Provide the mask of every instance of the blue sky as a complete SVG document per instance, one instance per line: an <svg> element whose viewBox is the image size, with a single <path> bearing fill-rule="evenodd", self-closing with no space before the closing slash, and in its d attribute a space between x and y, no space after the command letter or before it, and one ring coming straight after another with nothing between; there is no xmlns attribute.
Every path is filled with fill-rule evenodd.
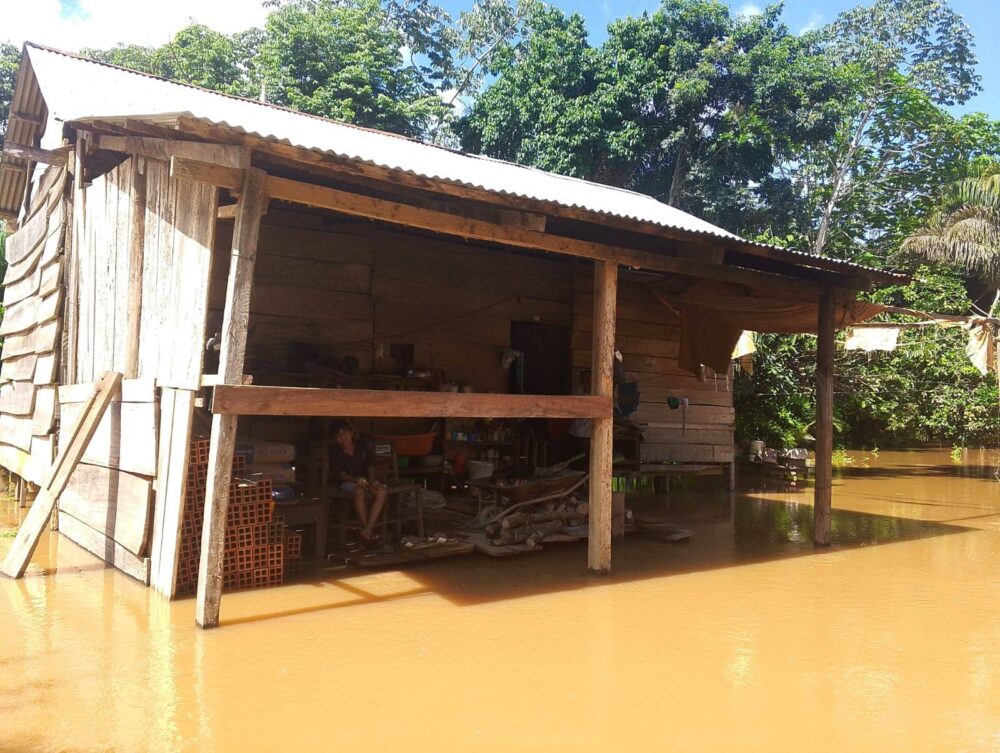
<svg viewBox="0 0 1000 753"><path fill-rule="evenodd" d="M166 43L175 32L194 20L226 33L230 33L264 23L266 12L260 0L170 0L163 2L148 0L0 0L4 8L4 22L0 29L0 41L7 39L19 44L27 39L70 51L81 47L107 47L119 42L157 45ZM989 37L1000 25L1000 0L949 0L952 7L964 16L976 36L984 92L958 111L981 110L1000 120L1000 46ZM599 44L604 38L607 24L618 17L654 9L660 0L547 0L569 11L578 11L587 18L592 44ZM784 20L795 33L829 23L840 12L866 0L785 0ZM735 12L751 13L764 6L767 0L729 0ZM454 15L471 5L473 0L438 0Z"/></svg>
<svg viewBox="0 0 1000 753"><path fill-rule="evenodd" d="M979 71L982 76L983 92L963 107L955 108L957 112L982 111L1000 119L1000 46L990 38L1000 26L1000 0L950 0L950 5L963 16L975 35L977 40L976 51L980 62ZM620 3L609 0L548 0L567 11L578 11L587 19L591 44L598 44L604 39L607 24L616 18L631 14L636 15L659 6L658 0L626 0ZM829 23L841 12L862 3L862 0L785 0L783 19L792 31L797 32ZM737 12L752 13L766 4L765 0L738 0L728 4ZM461 0L444 0L443 4L449 12L456 14L470 4Z"/></svg>

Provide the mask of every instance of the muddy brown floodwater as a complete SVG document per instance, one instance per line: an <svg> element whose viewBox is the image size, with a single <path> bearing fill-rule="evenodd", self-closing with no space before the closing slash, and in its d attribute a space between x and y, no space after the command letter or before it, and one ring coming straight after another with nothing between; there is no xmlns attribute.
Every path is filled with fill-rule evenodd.
<svg viewBox="0 0 1000 753"><path fill-rule="evenodd" d="M286 751L297 750L450 751L995 751L1000 749L1000 483L994 477L994 454L973 452L959 465L945 452L922 451L855 458L836 481L832 550L815 553L810 542L811 490L771 491L749 478L740 494L693 488L645 501L696 532L689 544L670 544L632 538L614 550L614 576L599 579L585 575L585 545L554 545L539 554L504 560L476 556L430 563L404 571L333 571L303 584L225 596L221 630L196 631L192 600L167 603L54 534L46 537L23 581L0 581L0 751Z"/></svg>

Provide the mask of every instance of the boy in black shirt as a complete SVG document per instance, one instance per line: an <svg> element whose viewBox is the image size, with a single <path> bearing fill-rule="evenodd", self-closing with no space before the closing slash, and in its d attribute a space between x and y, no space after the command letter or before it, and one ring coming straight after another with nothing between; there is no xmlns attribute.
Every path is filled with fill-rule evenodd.
<svg viewBox="0 0 1000 753"><path fill-rule="evenodd" d="M354 508L362 525L361 536L365 542L370 543L377 541L373 528L384 508L388 493L386 486L374 478L374 470L369 447L355 441L354 434L350 426L345 422L338 422L331 428L335 445L332 449L330 460L330 468L334 479L343 491L352 494ZM369 496L372 500L370 508L368 502Z"/></svg>

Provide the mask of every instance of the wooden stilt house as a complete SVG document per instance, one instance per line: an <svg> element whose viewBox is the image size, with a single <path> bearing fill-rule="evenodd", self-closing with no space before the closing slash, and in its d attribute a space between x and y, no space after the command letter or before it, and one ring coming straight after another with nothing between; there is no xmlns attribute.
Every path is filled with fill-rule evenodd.
<svg viewBox="0 0 1000 753"><path fill-rule="evenodd" d="M867 315L855 296L877 283L899 281L891 274L750 242L645 196L209 92L28 44L23 54L0 173L0 211L17 230L8 241L0 396L0 466L40 484L91 385L107 370L126 377L59 501L60 531L169 597L176 595L186 487L203 482L206 494L197 580L199 625L217 625L223 581L222 558L234 447L243 434L286 439L310 417L349 417L370 422L522 418L591 421L589 569L610 570L614 373L617 348L623 380L637 386L637 408L631 416L644 432L637 466L733 464L733 413L729 360L734 330L819 332L816 542L829 542L833 330ZM476 391L381 389L399 383L385 376L387 364L401 359ZM346 383L319 389L303 378L302 353L334 353ZM533 348L535 391L513 376L505 353ZM206 479L192 479L189 447L201 429L209 438ZM669 399L686 405L683 419Z"/></svg>

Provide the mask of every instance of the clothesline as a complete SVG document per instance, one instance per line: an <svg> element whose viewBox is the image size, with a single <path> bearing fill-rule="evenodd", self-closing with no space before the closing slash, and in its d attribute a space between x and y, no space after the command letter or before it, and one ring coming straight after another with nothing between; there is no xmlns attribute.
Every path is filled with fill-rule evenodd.
<svg viewBox="0 0 1000 753"><path fill-rule="evenodd" d="M936 326L945 328L960 327L968 332L966 352L971 362L984 376L991 371L998 372L996 345L996 333L1000 320L991 317L942 314L934 314L901 307L885 306L883 312L922 319L918 322L870 322L857 323L848 329L845 350L880 351L892 351L896 349L900 330Z"/></svg>

